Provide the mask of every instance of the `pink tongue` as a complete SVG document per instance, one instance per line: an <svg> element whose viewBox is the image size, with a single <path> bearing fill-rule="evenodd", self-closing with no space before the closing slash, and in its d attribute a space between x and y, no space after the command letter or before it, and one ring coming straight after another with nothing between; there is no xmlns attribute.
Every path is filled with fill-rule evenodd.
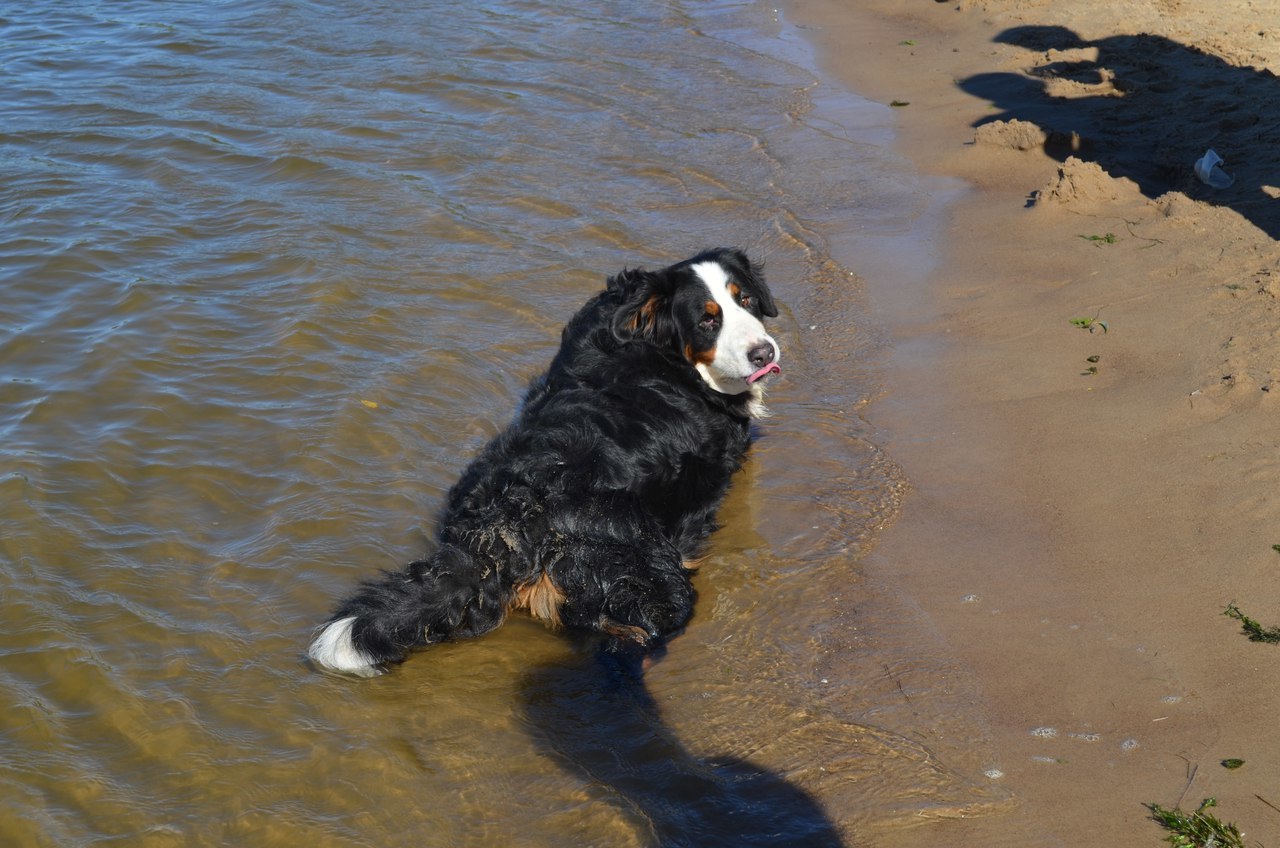
<svg viewBox="0 0 1280 848"><path fill-rule="evenodd" d="M770 363L746 378L746 383L752 384L770 374L782 373L780 366L775 363Z"/></svg>

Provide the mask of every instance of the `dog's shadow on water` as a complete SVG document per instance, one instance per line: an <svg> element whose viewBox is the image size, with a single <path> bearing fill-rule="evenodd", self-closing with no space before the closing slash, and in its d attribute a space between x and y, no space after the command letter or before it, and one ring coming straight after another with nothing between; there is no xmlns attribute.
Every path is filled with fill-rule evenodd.
<svg viewBox="0 0 1280 848"><path fill-rule="evenodd" d="M640 657L606 652L585 644L577 646L570 661L534 668L520 682L518 692L526 719L538 744L563 767L611 791L617 804L642 822L648 833L647 845L657 848L709 848L713 846L806 846L813 848L844 846L835 827L814 798L766 769L732 758L705 760L694 757L664 722L657 704L646 689Z"/></svg>

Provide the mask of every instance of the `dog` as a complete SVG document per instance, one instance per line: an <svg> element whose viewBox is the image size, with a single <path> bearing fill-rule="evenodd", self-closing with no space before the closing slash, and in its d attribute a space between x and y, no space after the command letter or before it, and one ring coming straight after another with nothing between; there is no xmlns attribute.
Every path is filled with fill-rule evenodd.
<svg viewBox="0 0 1280 848"><path fill-rule="evenodd" d="M765 379L780 372L780 349L762 322L779 314L760 267L739 249L715 248L658 271L631 268L611 277L566 325L559 350L546 372L533 380L514 421L479 453L449 492L439 524L436 550L427 558L363 583L322 625L307 654L320 669L364 677L376 676L420 646L481 635L499 626L513 610L523 610L551 627L596 632L618 650L650 651L682 630L693 613L695 593L690 576L706 537L715 529L715 513L751 443L751 421L767 414L763 402Z"/></svg>

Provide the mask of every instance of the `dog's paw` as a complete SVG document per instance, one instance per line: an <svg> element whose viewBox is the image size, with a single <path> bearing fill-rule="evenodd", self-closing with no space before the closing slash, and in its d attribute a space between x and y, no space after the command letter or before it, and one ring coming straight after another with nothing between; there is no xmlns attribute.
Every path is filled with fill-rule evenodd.
<svg viewBox="0 0 1280 848"><path fill-rule="evenodd" d="M657 638L657 634L648 632L645 628L639 626L617 622L605 616L601 616L596 628L602 633L624 643L634 643L647 648Z"/></svg>

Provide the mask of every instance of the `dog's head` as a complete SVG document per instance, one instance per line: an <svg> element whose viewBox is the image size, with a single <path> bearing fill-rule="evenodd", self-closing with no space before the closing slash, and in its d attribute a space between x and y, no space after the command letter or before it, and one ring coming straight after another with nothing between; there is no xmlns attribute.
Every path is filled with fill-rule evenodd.
<svg viewBox="0 0 1280 848"><path fill-rule="evenodd" d="M692 258L659 271L627 270L608 280L608 289L623 300L614 317L614 333L621 338L640 338L682 354L712 390L730 395L749 393L759 400L764 378L779 371L780 348L764 327L761 319L779 314L761 271L740 250L720 248L704 252Z"/></svg>

